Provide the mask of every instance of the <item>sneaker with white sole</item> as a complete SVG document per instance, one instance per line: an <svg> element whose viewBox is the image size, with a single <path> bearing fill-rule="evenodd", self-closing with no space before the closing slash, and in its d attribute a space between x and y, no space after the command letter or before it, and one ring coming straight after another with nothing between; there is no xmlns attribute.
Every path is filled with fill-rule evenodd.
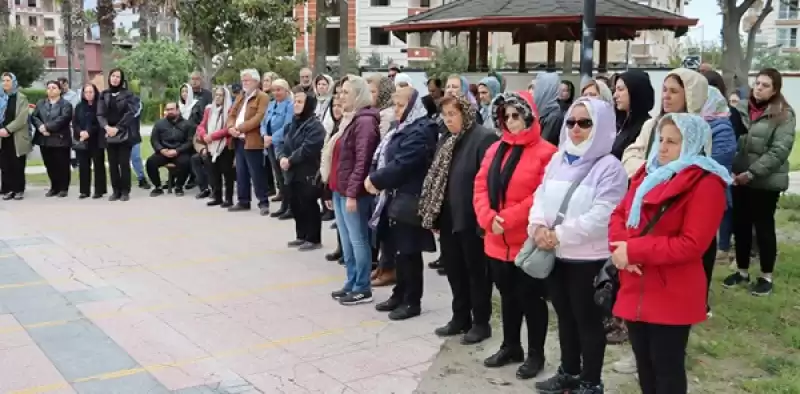
<svg viewBox="0 0 800 394"><path fill-rule="evenodd" d="M349 293L345 296L339 299L340 305L355 305L369 303L373 301L373 299L371 291L354 292Z"/></svg>

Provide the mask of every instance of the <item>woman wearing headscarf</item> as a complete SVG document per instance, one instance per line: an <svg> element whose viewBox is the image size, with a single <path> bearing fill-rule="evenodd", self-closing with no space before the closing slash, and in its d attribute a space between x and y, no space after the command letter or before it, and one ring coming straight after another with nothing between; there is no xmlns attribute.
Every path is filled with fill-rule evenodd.
<svg viewBox="0 0 800 394"><path fill-rule="evenodd" d="M697 115L673 112L661 117L657 126L656 135L646 163L632 176L630 188L611 216L609 234L613 263L619 271L620 286L613 313L626 321L638 371L639 385L643 393L687 394L686 351L691 326L706 320L706 276L703 268L702 257L715 236L726 207L726 187L733 181L728 170L703 153L711 131L706 121Z"/></svg>
<svg viewBox="0 0 800 394"><path fill-rule="evenodd" d="M80 101L76 107L72 123L73 133L72 137L76 143L74 147L78 159L80 199L87 198L91 194L92 172L94 173L94 193L91 198L97 199L102 198L107 191L105 159L105 141L97 117L97 109L99 94L97 87L93 84L85 84L82 89Z"/></svg>
<svg viewBox="0 0 800 394"><path fill-rule="evenodd" d="M232 104L230 91L224 87L215 88L213 102L205 107L203 119L197 129L197 138L205 143L208 159L205 163L207 172L209 176L209 182L212 200L207 202L207 206L219 206L226 208L233 206L234 185L236 174L233 166L234 158L234 152L230 147L230 137L226 125L227 117Z"/></svg>
<svg viewBox="0 0 800 394"><path fill-rule="evenodd" d="M499 138L493 130L487 129L476 122L476 107L461 93L454 96L447 94L441 102L441 113L447 132L441 136L433 162L425 178L420 199L419 210L423 228L439 230L440 237L441 257L453 296L452 308L453 316L447 324L435 330L436 335L444 337L466 333L461 339L462 344L476 344L491 336L489 321L491 313L491 281L484 252L484 239L477 233L478 223L473 205L474 180L480 168L480 164L489 146Z"/></svg>
<svg viewBox="0 0 800 394"><path fill-rule="evenodd" d="M575 85L570 81L566 80L562 80L559 87L559 95L558 102L563 111L566 111L571 105L575 98Z"/></svg>
<svg viewBox="0 0 800 394"><path fill-rule="evenodd" d="M39 146L50 183L50 188L44 196L49 197L57 196L62 198L67 196L71 177L70 154L70 149L72 145L72 134L70 126L73 115L72 105L62 97L60 84L56 81L49 81L46 85L47 97L39 101L31 117L31 122L35 131L32 143Z"/></svg>
<svg viewBox="0 0 800 394"><path fill-rule="evenodd" d="M202 120L204 110L204 106L198 105L201 101L194 96L194 92L189 84L183 84L180 91L179 111L183 119L190 121L196 127Z"/></svg>
<svg viewBox="0 0 800 394"><path fill-rule="evenodd" d="M606 340L603 322L604 312L594 301L595 287L593 282L610 255L608 247L608 226L611 213L620 202L627 189L627 175L619 160L610 153L616 136L615 114L611 103L593 98L582 97L577 100L568 111L560 139L559 151L547 166L542 185L537 189L530 212L528 232L540 249L554 250L556 257L554 268L546 280L549 295L557 315L561 365L555 375L535 385L539 392L595 394L603 394L602 372ZM563 202L567 204L561 223L553 227ZM574 193L567 198L567 192L574 186Z"/></svg>
<svg viewBox="0 0 800 394"><path fill-rule="evenodd" d="M108 77L108 88L102 92L98 103L97 118L105 138L112 189L112 194L109 198L110 201L128 201L131 187L131 174L130 161L131 147L141 142L141 138L134 125L137 108L134 104L133 95L128 89L124 73L121 69L116 68L111 70Z"/></svg>
<svg viewBox="0 0 800 394"><path fill-rule="evenodd" d="M513 263L527 238L528 214L533 203L533 194L542 182L545 168L556 151L555 147L542 139L533 99L527 91L502 93L493 99L491 115L497 129L502 131L502 137L489 148L482 159L480 169L475 177L473 202L480 231L484 233L484 253L488 260L490 275L501 296L501 305L503 341L499 350L483 361L486 367L496 368L515 362L524 362L517 370L517 378L522 379L534 378L545 365L544 345L547 332L548 314L544 281L530 277ZM520 332L524 318L527 328L527 358L521 344Z"/></svg>
<svg viewBox="0 0 800 394"><path fill-rule="evenodd" d="M483 120L483 126L491 129L495 129L494 119L491 113L492 101L497 95L501 93L500 83L498 81L495 77L490 76L482 79L478 85L478 100L480 104L480 108L479 112ZM502 130L497 130L498 134L502 136L503 132Z"/></svg>
<svg viewBox="0 0 800 394"><path fill-rule="evenodd" d="M404 73L397 73L394 78L394 83L396 88L414 88L413 80L408 74Z"/></svg>
<svg viewBox="0 0 800 394"><path fill-rule="evenodd" d="M5 200L20 200L24 199L25 183L25 170L26 158L32 147L31 135L28 126L28 99L23 93L18 91L18 84L16 76L9 72L3 72L2 77L2 91L0 91L0 128L0 192Z"/></svg>
<svg viewBox="0 0 800 394"><path fill-rule="evenodd" d="M314 90L316 102L316 106L314 112L318 120L322 121L330 106L334 90L334 85L333 80L329 75L321 74L315 78L314 86Z"/></svg>
<svg viewBox="0 0 800 394"><path fill-rule="evenodd" d="M293 214L289 205L290 197L286 194L290 192L284 178L284 174L279 165L278 157L284 138L283 132L285 127L292 122L293 114L293 101L289 83L283 79L272 80L271 92L274 99L270 101L260 125L260 133L265 143L264 154L269 164L268 175L269 188L274 183L278 190L277 196L273 197L271 201L280 203L280 208L274 212L270 213L270 217L275 217L284 220L291 219Z"/></svg>
<svg viewBox="0 0 800 394"><path fill-rule="evenodd" d="M433 235L429 230L423 228L415 211L425 176L433 157L439 135L437 125L429 119L418 92L410 87L397 89L393 99L396 118L387 134L381 142L373 157L373 170L365 182L366 189L376 196L375 208L370 219L370 226L376 230L378 242L382 247L383 253L391 256L395 269L397 282L389 299L376 305L377 311L388 312L390 320L403 320L420 315L423 286L423 251L431 252L436 250Z"/></svg>
<svg viewBox="0 0 800 394"><path fill-rule="evenodd" d="M729 118L734 131L737 138L747 133L747 129L744 124L740 113L736 110L735 106L736 104L728 102L730 116ZM727 89L722 75L717 72L712 70L708 70L701 73L708 81L709 86L714 87L717 89L725 96ZM737 90L747 89L739 87Z"/></svg>
<svg viewBox="0 0 800 394"><path fill-rule="evenodd" d="M794 144L796 124L796 114L781 92L783 83L782 76L776 69L767 68L760 71L748 99L737 107L749 132L739 139L732 172L736 175L732 191L734 210L734 231L737 271L723 281L725 287L750 284L750 293L756 296L765 296L770 294L773 288L772 278L777 254L777 243L775 223L775 212L780 193L786 191L789 185L789 164L788 159ZM749 271L753 238L751 230L755 226L755 238L758 246L761 275L751 285Z"/></svg>
<svg viewBox="0 0 800 394"><path fill-rule="evenodd" d="M288 184L291 209L294 214L296 238L287 244L291 247L297 247L299 251L308 251L321 248L321 215L318 204L321 193L321 183L318 177L321 152L325 136L324 128L314 112L317 107L316 99L312 94L307 94L302 87L295 87L293 91L294 100L293 111L294 116L292 122L285 127L283 148L278 152L280 168L286 172L286 184Z"/></svg>
<svg viewBox="0 0 800 394"><path fill-rule="evenodd" d="M363 185L368 174L374 152L380 140L380 117L378 109L371 106L373 100L369 84L363 78L356 76L348 76L348 80L342 85L343 111L353 113L352 118L346 125L340 124L341 132L336 134L329 142L333 144L328 177L328 183L333 195L333 205L347 270L347 279L342 289L333 292L331 296L343 305L354 305L371 302L372 296L370 281L372 254L368 222L371 211L372 198Z"/></svg>
<svg viewBox="0 0 800 394"><path fill-rule="evenodd" d="M621 159L626 148L635 142L643 129L643 125L650 119L650 113L655 103L655 94L649 76L646 72L638 70L630 70L616 76L613 96L616 108L617 135L612 152L617 158ZM632 168L627 173L636 170Z"/></svg>
<svg viewBox="0 0 800 394"><path fill-rule="evenodd" d="M598 79L594 79L588 81L584 86L581 91L581 96L586 97L590 97L599 99L605 101L609 103L614 104L613 94L610 89L603 80Z"/></svg>
<svg viewBox="0 0 800 394"><path fill-rule="evenodd" d="M460 95L464 96L474 108L476 112L476 120L478 124L483 125L484 123L484 119L479 111L480 110L478 101L474 94L469 89L470 85L466 77L457 74L453 74L448 77L446 82L444 94L447 96L456 97Z"/></svg>
<svg viewBox="0 0 800 394"><path fill-rule="evenodd" d="M555 146L559 145L560 131L563 123L564 113L559 103L561 81L557 73L538 73L533 83L533 98L536 106L539 112L539 121L543 138Z"/></svg>
<svg viewBox="0 0 800 394"><path fill-rule="evenodd" d="M372 106L380 111L380 134L382 139L386 135L395 117L392 100L392 96L395 91L395 86L393 81L389 78L385 76L376 74L368 79L372 96Z"/></svg>

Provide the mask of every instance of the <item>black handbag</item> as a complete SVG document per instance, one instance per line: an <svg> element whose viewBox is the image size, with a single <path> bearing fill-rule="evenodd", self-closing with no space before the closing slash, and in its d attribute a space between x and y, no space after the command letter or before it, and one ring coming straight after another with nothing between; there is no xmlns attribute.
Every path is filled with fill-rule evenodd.
<svg viewBox="0 0 800 394"><path fill-rule="evenodd" d="M121 144L127 142L129 138L129 133L127 129L119 128L117 132L114 136L110 136L106 135L106 140L107 144Z"/></svg>
<svg viewBox="0 0 800 394"><path fill-rule="evenodd" d="M418 196L406 193L394 193L389 203L387 210L387 214L389 218L397 222L412 226L422 227L422 219L418 213L420 196Z"/></svg>

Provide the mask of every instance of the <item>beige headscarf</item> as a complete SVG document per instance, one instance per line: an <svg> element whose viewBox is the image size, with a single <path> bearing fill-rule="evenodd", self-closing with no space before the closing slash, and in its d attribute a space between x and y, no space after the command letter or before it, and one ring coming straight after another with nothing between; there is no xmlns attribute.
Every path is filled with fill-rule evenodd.
<svg viewBox="0 0 800 394"><path fill-rule="evenodd" d="M372 96L368 84L362 77L350 75L345 83L350 85L351 89L351 95L355 96L354 100L353 111L344 112L340 121L338 128L323 146L320 165L320 175L323 182L327 183L330 174L333 149L337 142L354 118L357 111L372 105Z"/></svg>

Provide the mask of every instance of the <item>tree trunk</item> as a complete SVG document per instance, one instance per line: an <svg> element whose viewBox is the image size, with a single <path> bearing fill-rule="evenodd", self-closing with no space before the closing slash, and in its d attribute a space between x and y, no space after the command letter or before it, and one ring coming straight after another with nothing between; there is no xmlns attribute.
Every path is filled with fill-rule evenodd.
<svg viewBox="0 0 800 394"><path fill-rule="evenodd" d="M88 71L86 64L85 51L85 27L86 23L83 8L83 0L70 0L72 3L72 9L73 13L71 22L73 27L72 27L74 47L75 53L76 51L79 65L82 84L86 84L90 82Z"/></svg>
<svg viewBox="0 0 800 394"><path fill-rule="evenodd" d="M113 68L113 54L114 26L116 14L113 5L113 0L98 0L97 7L97 16L100 33L102 68L105 75Z"/></svg>
<svg viewBox="0 0 800 394"><path fill-rule="evenodd" d="M10 23L10 12L9 1L0 1L0 33L5 33L8 31Z"/></svg>
<svg viewBox="0 0 800 394"><path fill-rule="evenodd" d="M314 70L317 75L325 73L326 69L327 39L327 20L328 14L326 4L326 0L316 0L316 21L314 25L315 42L314 57Z"/></svg>
<svg viewBox="0 0 800 394"><path fill-rule="evenodd" d="M571 75L573 68L573 59L574 47L575 43L571 41L569 42L564 42L564 48L562 69L563 75Z"/></svg>
<svg viewBox="0 0 800 394"><path fill-rule="evenodd" d="M755 46L755 37L767 15L773 11L772 0L765 0L764 5L754 23L750 28L748 32L747 47L743 48L739 33L741 29L741 20L756 0L746 0L737 7L736 0L725 0L720 2L723 15L723 38L722 69L725 82L731 91L736 87L746 87L749 83L748 79Z"/></svg>
<svg viewBox="0 0 800 394"><path fill-rule="evenodd" d="M156 36L150 37L151 9L151 0L140 0L138 9L139 21L139 41L143 42L147 41L152 38L154 39Z"/></svg>
<svg viewBox="0 0 800 394"><path fill-rule="evenodd" d="M338 0L338 2L340 13L340 32L339 55L339 78L345 76L351 70L347 70L349 63L348 57L349 53L348 37L349 35L349 18L348 3L356 0Z"/></svg>

